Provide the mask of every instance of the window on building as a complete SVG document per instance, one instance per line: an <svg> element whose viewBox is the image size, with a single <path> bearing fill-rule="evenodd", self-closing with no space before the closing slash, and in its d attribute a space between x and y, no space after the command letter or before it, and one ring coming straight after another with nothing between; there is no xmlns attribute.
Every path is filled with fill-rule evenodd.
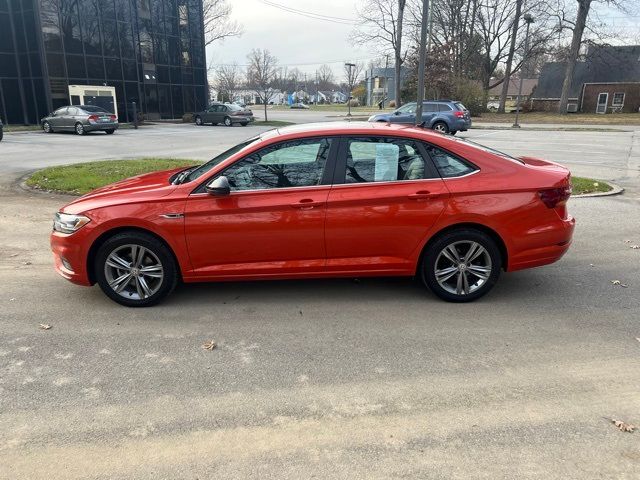
<svg viewBox="0 0 640 480"><path fill-rule="evenodd" d="M615 106L622 106L624 105L625 93L614 93L613 98L612 105Z"/></svg>

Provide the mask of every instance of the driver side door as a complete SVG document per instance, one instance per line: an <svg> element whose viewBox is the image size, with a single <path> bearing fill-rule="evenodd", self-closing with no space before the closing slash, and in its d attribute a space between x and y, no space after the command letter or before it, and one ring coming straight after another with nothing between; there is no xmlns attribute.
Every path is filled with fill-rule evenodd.
<svg viewBox="0 0 640 480"><path fill-rule="evenodd" d="M287 277L299 273L323 272L325 263L324 223L338 141L333 138L320 137L287 141L268 146L239 160L215 177L226 176L231 187L230 195L216 196L206 193L202 185L188 198L185 213L185 234L194 274L204 279L265 278Z"/></svg>
<svg viewBox="0 0 640 480"><path fill-rule="evenodd" d="M65 117L67 113L68 107L62 107L53 112L53 113L49 120L49 124L55 129L62 130L66 128L66 125L64 125Z"/></svg>

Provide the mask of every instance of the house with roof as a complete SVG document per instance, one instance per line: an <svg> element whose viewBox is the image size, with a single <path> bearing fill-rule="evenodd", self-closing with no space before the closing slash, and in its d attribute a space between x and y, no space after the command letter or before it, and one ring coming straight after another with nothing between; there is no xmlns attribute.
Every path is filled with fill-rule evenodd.
<svg viewBox="0 0 640 480"><path fill-rule="evenodd" d="M509 81L505 106L507 112L516 110L518 93L520 86L520 78L511 75ZM504 83L500 83L488 91L488 98L487 109L491 111L497 111L498 109ZM538 78L524 78L522 82L521 103L524 103L533 94L538 82ZM495 83L498 79L492 77L491 82Z"/></svg>
<svg viewBox="0 0 640 480"><path fill-rule="evenodd" d="M640 112L640 45L628 46L615 46L590 44L583 60L577 62L572 83L569 90L568 112L603 113L613 113L617 112L636 113ZM544 65L541 70L537 86L530 100L530 109L541 111L557 111L559 104L566 68L566 62L552 62Z"/></svg>

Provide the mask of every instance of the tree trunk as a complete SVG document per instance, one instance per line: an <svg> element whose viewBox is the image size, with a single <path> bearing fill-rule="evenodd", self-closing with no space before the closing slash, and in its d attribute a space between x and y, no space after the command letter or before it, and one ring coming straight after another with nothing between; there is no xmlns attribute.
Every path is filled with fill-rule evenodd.
<svg viewBox="0 0 640 480"><path fill-rule="evenodd" d="M266 96L264 100L263 99L264 106L265 122L268 121L267 114L267 103Z"/></svg>
<svg viewBox="0 0 640 480"><path fill-rule="evenodd" d="M406 0L398 0L398 9L396 37L395 54L395 68L394 72L395 86L395 96L396 108L400 107L402 103L400 94L401 90L400 80L401 76L401 67L403 62L402 51L403 19ZM422 20L426 22L426 19Z"/></svg>
<svg viewBox="0 0 640 480"><path fill-rule="evenodd" d="M515 51L518 30L520 19L523 0L517 0L511 39L510 47L506 64L504 82L502 88L498 110L499 113L505 113L506 98L508 94L508 90L510 85L510 81L513 59ZM520 76L524 73L521 71Z"/></svg>
<svg viewBox="0 0 640 480"><path fill-rule="evenodd" d="M577 61L584 31L592 0L578 0L578 11L571 44L569 56L567 60L567 64L559 106L559 114L567 114L567 108L569 93L573 80L575 68Z"/></svg>

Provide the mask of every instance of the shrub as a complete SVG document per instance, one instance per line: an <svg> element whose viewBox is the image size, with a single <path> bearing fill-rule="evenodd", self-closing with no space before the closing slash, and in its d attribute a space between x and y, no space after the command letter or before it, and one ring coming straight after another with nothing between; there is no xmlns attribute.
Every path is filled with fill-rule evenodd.
<svg viewBox="0 0 640 480"><path fill-rule="evenodd" d="M193 123L194 121L194 114L189 112L182 115L182 122L185 123Z"/></svg>
<svg viewBox="0 0 640 480"><path fill-rule="evenodd" d="M353 107L359 107L360 105L360 103L358 99L351 99L349 102L349 104Z"/></svg>
<svg viewBox="0 0 640 480"><path fill-rule="evenodd" d="M396 108L396 102L395 100L391 100L388 104L389 107L392 108Z"/></svg>

